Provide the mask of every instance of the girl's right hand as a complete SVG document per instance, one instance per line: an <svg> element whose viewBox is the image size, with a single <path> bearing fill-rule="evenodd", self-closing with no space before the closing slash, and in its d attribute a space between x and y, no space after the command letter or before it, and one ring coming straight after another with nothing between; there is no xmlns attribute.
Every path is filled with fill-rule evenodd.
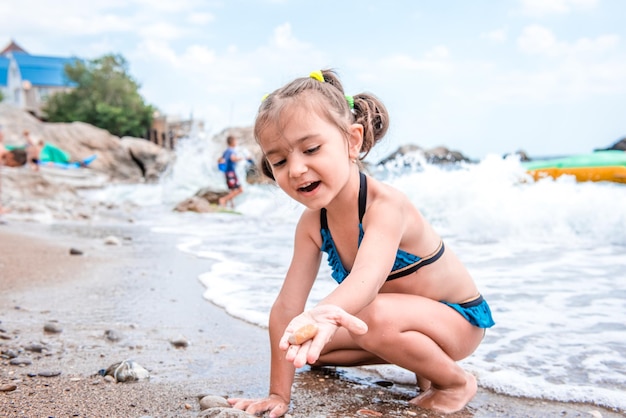
<svg viewBox="0 0 626 418"><path fill-rule="evenodd" d="M277 395L271 394L267 398L261 399L230 398L226 400L234 408L242 410L250 414L255 415L269 411L269 418L276 418L281 417L287 413L289 406L289 402L284 400L283 398Z"/></svg>
<svg viewBox="0 0 626 418"><path fill-rule="evenodd" d="M286 328L284 333L279 343L279 348L286 351L285 359L293 363L296 368L302 367L307 363L312 364L317 361L324 347L332 338L336 331L340 327L344 327L350 332L354 334L361 335L365 334L368 330L367 324L363 321L355 316L348 313L337 305L319 305L307 311L306 311L292 319ZM290 344L289 337L301 328L311 323L317 327L317 334L311 339L300 344Z"/></svg>

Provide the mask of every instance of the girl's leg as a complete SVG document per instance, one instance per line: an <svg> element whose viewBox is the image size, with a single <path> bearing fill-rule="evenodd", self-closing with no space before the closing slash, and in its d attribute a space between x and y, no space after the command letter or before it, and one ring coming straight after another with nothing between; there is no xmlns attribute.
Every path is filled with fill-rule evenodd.
<svg viewBox="0 0 626 418"><path fill-rule="evenodd" d="M317 362L312 366L343 366L347 367L354 366L378 364L386 364L387 362L375 355L365 350L356 343L350 333L344 328L339 328L330 342L326 344Z"/></svg>
<svg viewBox="0 0 626 418"><path fill-rule="evenodd" d="M345 329L340 329L320 357L320 364L355 365L388 363L395 364L415 373L421 389L426 390L411 402L423 407L444 412L453 412L462 409L476 393L477 387L475 378L459 367L455 362L468 356L476 349L483 337L485 331L471 325L456 311L439 302L419 296L387 293L378 295L375 301L357 315L369 325L369 332L362 336L350 336Z"/></svg>
<svg viewBox="0 0 626 418"><path fill-rule="evenodd" d="M422 384L429 380L432 386L411 402L423 407L448 413L462 409L476 393L477 387L475 378L460 368L456 362L470 355L482 340L485 331L473 326L456 311L437 301L418 296L402 294L380 294L372 304L358 314L369 325L369 332L363 336L355 337L355 342L364 348L389 362L412 371L423 379Z"/></svg>

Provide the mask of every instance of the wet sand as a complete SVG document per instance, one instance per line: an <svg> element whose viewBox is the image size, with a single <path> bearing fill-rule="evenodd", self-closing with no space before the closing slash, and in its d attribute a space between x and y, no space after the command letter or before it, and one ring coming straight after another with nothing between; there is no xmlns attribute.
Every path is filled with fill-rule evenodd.
<svg viewBox="0 0 626 418"><path fill-rule="evenodd" d="M16 389L0 392L0 417L197 417L200 411L198 397L204 395L260 397L267 393L269 370L269 350L266 330L234 318L201 297L204 289L197 276L209 269L209 262L177 251L175 237L153 233L137 225L42 224L9 222L0 226L0 389ZM412 388L353 381L335 369L311 370L306 368L297 374L290 413L291 417L361 417L365 410L378 412L387 417L438 417L443 416L407 404L415 394ZM533 400L504 396L479 388L478 394L464 410L447 417L621 417L618 413L591 405ZM139 382L113 383L99 375L98 371L125 359L133 359L150 372L150 378ZM190 342L186 348L177 348L170 342L176 338ZM57 333L44 332L46 323L55 325L62 330ZM104 239L109 236L117 237L121 245L107 245ZM120 339L112 342L104 336L108 330ZM70 255L71 247L82 251L83 255ZM24 360L23 365L9 364L14 359Z"/></svg>

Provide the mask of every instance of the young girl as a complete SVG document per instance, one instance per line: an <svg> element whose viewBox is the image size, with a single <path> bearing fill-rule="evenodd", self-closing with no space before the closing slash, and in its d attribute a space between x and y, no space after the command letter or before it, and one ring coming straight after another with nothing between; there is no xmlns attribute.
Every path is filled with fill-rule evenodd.
<svg viewBox="0 0 626 418"><path fill-rule="evenodd" d="M297 79L266 97L260 107L253 132L264 154L263 169L289 196L306 207L296 227L294 254L283 285L270 313L271 371L269 396L263 399L228 399L233 406L253 414L269 411L271 417L280 417L288 411L295 369L305 365L350 366L377 364L395 364L415 373L421 394L409 402L419 406L446 413L463 409L477 391L476 379L457 365L457 361L470 355L480 343L487 328L494 324L490 310L465 267L422 215L401 192L360 172L359 162L386 133L389 123L387 109L371 93L345 97L342 85L334 72L325 70L311 73L310 77ZM310 310L304 311L306 301L319 269L323 251L327 254L333 277L340 285ZM294 341L293 337L304 325L314 325L318 332L308 341Z"/></svg>

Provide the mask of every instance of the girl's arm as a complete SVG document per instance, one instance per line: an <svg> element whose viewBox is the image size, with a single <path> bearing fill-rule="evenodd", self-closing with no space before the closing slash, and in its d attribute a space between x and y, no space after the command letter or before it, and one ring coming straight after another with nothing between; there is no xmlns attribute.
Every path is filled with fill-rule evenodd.
<svg viewBox="0 0 626 418"><path fill-rule="evenodd" d="M350 273L339 286L312 309L308 310L292 320L281 340L280 347L286 351L286 359L297 367L317 361L324 347L332 338L338 327L342 326L358 336L367 332L367 325L355 316L365 307L374 300L392 268L398 248L408 222L416 223L415 216L411 217L410 202L392 191L377 192L377 197L369 207L363 220L364 236L358 251ZM312 340L301 345L291 345L288 341L289 336L300 327L312 323L318 327L317 333Z"/></svg>
<svg viewBox="0 0 626 418"><path fill-rule="evenodd" d="M270 313L270 337L272 354L270 384L270 394L279 395L289 402L295 369L292 363L285 361L285 353L279 346L279 342L291 320L303 311L309 294L319 270L321 258L321 252L319 246L311 235L315 234L319 235L319 212L306 211L300 220L296 229L293 257L282 287Z"/></svg>
<svg viewBox="0 0 626 418"><path fill-rule="evenodd" d="M273 305L270 313L269 328L271 351L271 363L269 396L264 399L243 399L233 398L228 401L237 408L253 414L269 411L271 417L281 416L288 411L295 371L294 365L285 360L285 351L279 348L279 342L291 320L303 311L309 294L318 272L321 259L321 251L314 238L315 233L319 236L319 212L305 211L298 224L295 235L294 252L291 263L281 289Z"/></svg>
<svg viewBox="0 0 626 418"><path fill-rule="evenodd" d="M358 251L350 273L342 283L331 293L318 304L321 305L337 305L350 314L355 315L374 300L392 269L396 254L408 222L415 219L410 213L409 207L410 203L396 193L385 191L368 207L363 222L364 236Z"/></svg>

